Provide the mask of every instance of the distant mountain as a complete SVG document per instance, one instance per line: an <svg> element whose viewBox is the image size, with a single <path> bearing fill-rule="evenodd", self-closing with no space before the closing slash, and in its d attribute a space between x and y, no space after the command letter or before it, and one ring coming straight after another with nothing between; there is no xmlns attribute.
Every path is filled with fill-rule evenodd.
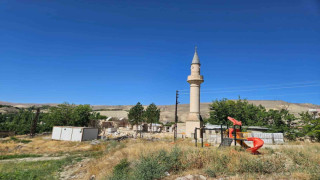
<svg viewBox="0 0 320 180"><path fill-rule="evenodd" d="M248 100L249 103L256 105L260 105L260 104L268 109L280 109L285 108L295 115L297 115L302 112L311 109L320 109L320 105L311 104L307 103L290 103L283 101L261 100ZM123 117L127 117L128 111L134 105L92 105L93 109L98 112L109 117L116 117L120 118ZM160 120L163 121L174 121L174 117L175 105L158 105L161 111ZM53 103L40 104L34 103L16 103L4 102L0 101L0 105L9 105L14 107L25 108L32 106L41 106L45 105L54 106L58 104ZM189 104L178 104L178 113L179 121L185 121L188 115L189 109ZM209 107L211 103L201 103L201 114L203 118L209 117ZM0 108L0 112L6 112L6 108L2 107L4 108Z"/></svg>

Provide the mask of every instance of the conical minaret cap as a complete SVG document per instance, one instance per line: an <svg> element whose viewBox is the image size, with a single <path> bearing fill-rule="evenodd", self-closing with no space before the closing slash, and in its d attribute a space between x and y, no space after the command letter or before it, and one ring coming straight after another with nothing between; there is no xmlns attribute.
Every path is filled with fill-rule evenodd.
<svg viewBox="0 0 320 180"><path fill-rule="evenodd" d="M195 47L195 51L194 56L192 62L192 64L200 64L200 62L197 52L197 47Z"/></svg>

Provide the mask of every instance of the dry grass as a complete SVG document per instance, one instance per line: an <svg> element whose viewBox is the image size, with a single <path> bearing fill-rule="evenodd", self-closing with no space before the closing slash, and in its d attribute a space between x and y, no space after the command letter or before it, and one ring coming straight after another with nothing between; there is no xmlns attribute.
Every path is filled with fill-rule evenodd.
<svg viewBox="0 0 320 180"><path fill-rule="evenodd" d="M0 143L0 155L19 154L54 154L58 153L73 154L77 152L96 152L103 155L97 158L93 158L75 173L82 173L82 179L89 179L93 174L98 179L103 179L112 174L113 167L125 158L130 162L134 162L133 164L140 161L140 157L158 153L160 150L171 151L174 147L178 147L181 151L183 158L178 159L182 165L178 171L173 173L164 179L173 179L190 174L202 174L208 177L207 172L211 172L218 177L228 177L232 179L320 179L320 143L297 143L278 146L276 148L268 147L263 147L261 150L262 155L256 156L252 155L245 151L233 147L222 149L215 147L198 148L189 140L180 140L174 144L165 138L160 141L135 140L131 139L120 142L108 142L97 145L91 145L87 142L77 143L78 142L53 141L45 137L37 137L27 144L12 142Z"/></svg>
<svg viewBox="0 0 320 180"><path fill-rule="evenodd" d="M215 171L218 177L229 177L233 179L255 179L259 178L266 179L315 179L319 178L320 168L319 170L320 158L320 144L310 144L306 143L298 149L294 146L284 146L280 148L274 149L269 148L261 150L262 155L258 156L252 155L245 151L240 150L236 150L232 147L223 149L218 149L214 147L206 148L197 148L189 141L180 141L175 144L168 142L153 142L140 140L123 142L125 146L120 147L120 145L99 159L93 160L85 167L86 175L82 179L88 179L91 175L95 175L99 179L103 179L111 174L113 167L125 158L132 162L136 161L143 155L145 156L149 154L156 153L161 150L171 151L176 145L182 151L183 157L180 161L184 166L181 171L173 174L165 179L174 179L177 177L192 174L205 174L206 170L209 169Z"/></svg>
<svg viewBox="0 0 320 180"><path fill-rule="evenodd" d="M88 179L91 175L95 175L98 179L106 176L111 173L114 166L119 163L122 159L126 158L130 161L133 161L137 159L142 155L153 153L163 149L169 151L176 145L170 142L162 142L164 141L155 142L140 140L129 140L120 143L123 143L116 146L118 147L113 148L111 151L100 158L91 161L86 167L87 168L82 170L87 172L85 177L82 179ZM177 144L179 144L182 149L186 149L190 148L191 143L181 142Z"/></svg>
<svg viewBox="0 0 320 180"><path fill-rule="evenodd" d="M59 153L81 151L85 151L92 150L92 148L96 148L86 142L78 142L58 141L50 140L50 136L43 136L41 137L37 137L32 139L26 138L23 139L31 140L31 142L27 144L19 143L12 141L4 142L0 143L0 155L19 154L54 154Z"/></svg>

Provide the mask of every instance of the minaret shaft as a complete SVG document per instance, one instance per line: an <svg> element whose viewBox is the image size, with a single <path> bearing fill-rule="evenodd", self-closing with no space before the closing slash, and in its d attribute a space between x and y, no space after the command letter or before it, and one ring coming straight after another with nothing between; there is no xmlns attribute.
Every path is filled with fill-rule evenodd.
<svg viewBox="0 0 320 180"><path fill-rule="evenodd" d="M190 87L190 113L199 113L200 115L200 85L196 84L191 84Z"/></svg>

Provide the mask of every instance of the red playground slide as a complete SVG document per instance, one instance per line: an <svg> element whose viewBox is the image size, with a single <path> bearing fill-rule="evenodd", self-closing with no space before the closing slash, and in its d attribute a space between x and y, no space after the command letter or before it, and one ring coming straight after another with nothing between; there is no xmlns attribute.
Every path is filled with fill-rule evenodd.
<svg viewBox="0 0 320 180"><path fill-rule="evenodd" d="M257 150L263 146L264 142L262 139L255 137L250 137L246 139L249 141L253 141L253 147L246 149L249 151L253 154L260 154Z"/></svg>
<svg viewBox="0 0 320 180"><path fill-rule="evenodd" d="M251 152L253 154L260 154L257 150L263 146L264 142L262 139L255 137L249 137L245 140L252 141L253 141L253 147L247 148L250 146L246 146L248 145L242 141L242 143L240 143L241 140L236 140L239 141L238 143L242 145L244 147L249 149L246 149ZM237 121L237 120L231 117L228 117L228 119L232 122L234 126L237 125L242 126L242 122L241 121ZM229 138L235 138L233 137L233 133L234 129L233 128L229 128ZM238 129L236 129L236 132L240 132L240 130ZM238 139L238 134L237 137Z"/></svg>

